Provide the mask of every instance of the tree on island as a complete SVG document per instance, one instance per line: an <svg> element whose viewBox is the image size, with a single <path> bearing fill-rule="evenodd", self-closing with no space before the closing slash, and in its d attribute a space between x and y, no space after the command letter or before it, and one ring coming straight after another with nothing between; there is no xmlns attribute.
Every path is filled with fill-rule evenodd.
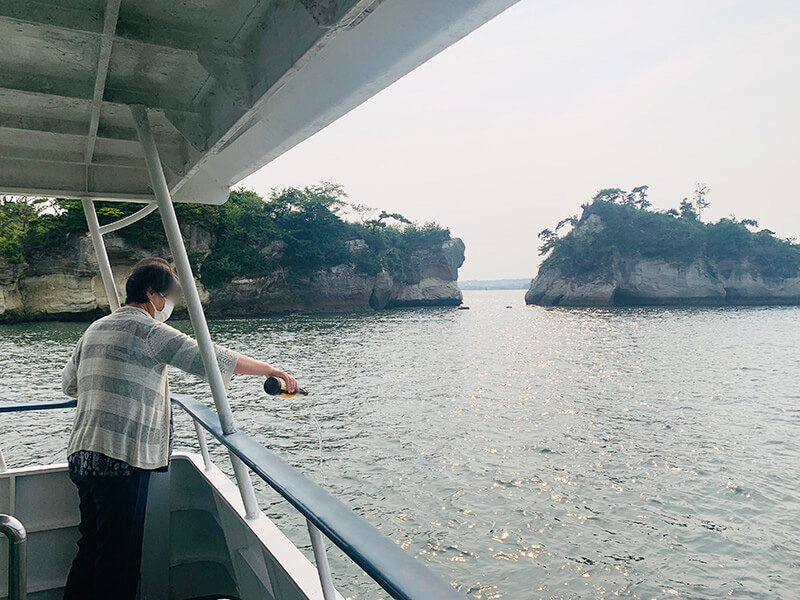
<svg viewBox="0 0 800 600"><path fill-rule="evenodd" d="M554 232L549 229L544 229L538 233L538 238L543 242L539 249L539 254L543 255L550 251L558 240L559 239L558 234Z"/></svg>
<svg viewBox="0 0 800 600"><path fill-rule="evenodd" d="M648 187L650 186L644 185L635 187L630 193L625 195L625 199L624 204L637 207L637 208L644 209L650 207L651 205L650 201L646 199Z"/></svg>
<svg viewBox="0 0 800 600"><path fill-rule="evenodd" d="M699 221L699 214L695 210L693 203L688 200L688 198L684 198L680 203L678 211L680 217L688 220Z"/></svg>
<svg viewBox="0 0 800 600"><path fill-rule="evenodd" d="M614 203L621 201L625 198L626 192L620 188L605 188L607 189L602 189L594 196L593 201L606 201Z"/></svg>
<svg viewBox="0 0 800 600"><path fill-rule="evenodd" d="M714 261L745 261L767 277L797 277L800 269L800 247L794 238L779 239L770 229L753 230L760 226L755 219L738 219L733 215L705 224L700 218L702 211L709 206L707 185L699 182L695 188L693 202L684 197L678 207L662 211L651 209L646 196L647 186L639 186L628 192L618 188L601 189L589 203L582 204L582 216L562 219L554 229L544 229L539 234L539 255L546 256L541 268L558 268L564 275L575 276L604 272L620 256L658 259L676 264L687 264L701 257ZM561 236L558 232L568 223L573 228Z"/></svg>
<svg viewBox="0 0 800 600"><path fill-rule="evenodd" d="M221 286L235 277L259 277L274 273L291 278L312 277L315 272L342 264L350 264L360 274L375 275L383 270L402 281L412 254L419 249L440 248L444 241L451 239L449 230L434 223L416 224L400 214L381 211L376 218L374 209L348 203L344 187L338 184L324 181L318 184L297 188L272 189L268 197L263 198L253 190L239 189L231 191L228 201L221 205L175 204L175 212L184 232L197 228L202 229L210 240L207 251L192 252L189 257L195 272L207 287ZM0 195L0 266L43 261L72 250L79 238L88 232L81 201L70 199L31 199ZM134 247L160 252L167 248L163 227L155 214L114 233ZM141 208L141 204L97 201L95 205L101 225L132 214ZM360 223L343 218L348 208L360 216ZM352 240L363 240L364 244L351 244Z"/></svg>
<svg viewBox="0 0 800 600"><path fill-rule="evenodd" d="M573 227L577 225L579 221L578 215L571 215L559 221L555 228L555 234L566 225L568 224Z"/></svg>
<svg viewBox="0 0 800 600"><path fill-rule="evenodd" d="M710 202L706 198L706 197L710 191L709 187L704 183L697 182L694 193L694 201L697 211L698 220L702 221L702 211L710 206Z"/></svg>
<svg viewBox="0 0 800 600"><path fill-rule="evenodd" d="M378 209L362 204L349 204L350 207L364 227L372 229L380 228L384 228L388 226L393 226L401 228L405 226L412 225L412 222L400 213L389 213L382 209L377 217L374 216Z"/></svg>

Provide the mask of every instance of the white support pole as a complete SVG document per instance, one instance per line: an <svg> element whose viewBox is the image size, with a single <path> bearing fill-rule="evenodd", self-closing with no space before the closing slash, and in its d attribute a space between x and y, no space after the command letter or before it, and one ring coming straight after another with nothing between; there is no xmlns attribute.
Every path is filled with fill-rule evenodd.
<svg viewBox="0 0 800 600"><path fill-rule="evenodd" d="M95 210L93 201L87 197L81 200L98 264L99 269L111 312L117 311L120 307L120 302L110 263L104 243L99 224Z"/></svg>
<svg viewBox="0 0 800 600"><path fill-rule="evenodd" d="M0 451L0 473L3 473L7 471L7 465L6 463L1 448Z"/></svg>
<svg viewBox="0 0 800 600"><path fill-rule="evenodd" d="M100 234L110 233L128 226L138 221L152 213L158 208L156 202L151 202L137 212L122 218L114 222L99 227Z"/></svg>
<svg viewBox="0 0 800 600"><path fill-rule="evenodd" d="M212 462L209 453L203 430L199 423L193 420L194 425L201 453L204 463L204 467L205 471L210 471L212 467Z"/></svg>
<svg viewBox="0 0 800 600"><path fill-rule="evenodd" d="M227 434L236 431L224 384L191 268L160 160L157 148L151 131L145 106L134 105L130 107L144 154L146 166L167 238L183 291L189 315L200 350L207 377L209 382L223 432Z"/></svg>
<svg viewBox="0 0 800 600"><path fill-rule="evenodd" d="M236 431L226 391L193 275L156 145L150 127L146 108L141 105L131 105L130 108L144 155L147 170L180 282L183 290L188 312L198 344L223 433L230 434ZM230 452L231 458L248 519L259 517L260 513L249 473L245 465Z"/></svg>
<svg viewBox="0 0 800 600"><path fill-rule="evenodd" d="M327 557L324 541L324 537L314 524L307 520L307 525L312 545L315 560L322 589L324 600L336 600L336 595L330 568Z"/></svg>
<svg viewBox="0 0 800 600"><path fill-rule="evenodd" d="M245 519L252 520L259 518L261 514L248 468L241 459L229 451L229 455L233 468L235 477L239 485L241 495L245 510Z"/></svg>

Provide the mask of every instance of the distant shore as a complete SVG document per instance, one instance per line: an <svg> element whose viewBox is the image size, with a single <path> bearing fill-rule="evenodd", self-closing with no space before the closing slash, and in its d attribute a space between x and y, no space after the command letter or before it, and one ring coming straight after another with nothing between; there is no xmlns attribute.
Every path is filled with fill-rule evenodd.
<svg viewBox="0 0 800 600"><path fill-rule="evenodd" d="M474 280L468 280L458 281L458 285L461 290L524 290L528 288L532 278L517 278L515 279Z"/></svg>

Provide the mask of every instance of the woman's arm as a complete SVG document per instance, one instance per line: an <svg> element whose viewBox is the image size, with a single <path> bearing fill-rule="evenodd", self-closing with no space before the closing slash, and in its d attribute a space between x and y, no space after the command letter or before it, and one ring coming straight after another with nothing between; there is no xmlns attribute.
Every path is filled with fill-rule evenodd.
<svg viewBox="0 0 800 600"><path fill-rule="evenodd" d="M147 343L153 358L158 362L168 364L187 372L207 379L198 344L193 338L164 323L156 323L147 337ZM298 387L294 378L264 362L256 360L221 346L214 344L216 354L226 388L232 374L240 374L281 377L286 382L288 391L292 392Z"/></svg>
<svg viewBox="0 0 800 600"><path fill-rule="evenodd" d="M278 369L265 362L240 354L234 370L234 374L252 375L268 377L272 376L280 378L286 382L287 390L290 394L296 390L297 385L296 380L285 372Z"/></svg>
<svg viewBox="0 0 800 600"><path fill-rule="evenodd" d="M78 395L77 390L77 365L82 341L82 337L76 346L72 355L66 366L62 370L62 389L65 394L76 399Z"/></svg>

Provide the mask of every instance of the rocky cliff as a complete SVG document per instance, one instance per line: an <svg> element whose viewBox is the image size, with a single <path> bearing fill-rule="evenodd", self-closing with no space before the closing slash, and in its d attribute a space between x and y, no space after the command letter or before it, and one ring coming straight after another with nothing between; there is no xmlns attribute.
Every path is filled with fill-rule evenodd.
<svg viewBox="0 0 800 600"><path fill-rule="evenodd" d="M609 269L601 273L576 276L565 275L557 268L540 270L539 275L533 279L525 297L526 304L576 306L607 306L725 304L800 304L800 276L784 278L764 277L748 262L721 264L705 259L697 259L687 264L672 264L662 260L618 257L612 263Z"/></svg>
<svg viewBox="0 0 800 600"><path fill-rule="evenodd" d="M408 306L458 306L463 298L457 284L458 269L463 264L465 247L461 239L453 238L433 246L415 250L403 268L402 278L383 270L372 276L360 273L353 264L343 264L320 270L307 277L297 278L280 271L259 278L235 278L223 285L208 289L198 282L201 297L209 316L231 317L263 315L274 313L381 309ZM20 264L11 264L0 259L0 322L40 320L89 320L105 314L109 309L91 243L87 236L75 236L58 255ZM135 261L154 253L131 245L118 236L108 235L106 245L115 275L120 298L124 300L124 283ZM202 227L185 227L187 250L191 254L208 254L211 243L211 237ZM364 240L356 239L350 242L355 251L368 249ZM279 244L263 249L265 253L280 253L284 249ZM156 254L169 258L169 251L163 247Z"/></svg>
<svg viewBox="0 0 800 600"><path fill-rule="evenodd" d="M525 296L526 303L548 306L584 306L800 304L800 247L791 240L780 240L767 230L752 232L742 222L725 218L716 223L703 224L691 213L686 217L604 202L584 206L584 212L572 231L562 238L555 238L547 229L545 250L553 251L543 263Z"/></svg>
<svg viewBox="0 0 800 600"><path fill-rule="evenodd" d="M413 252L403 278L399 279L385 270L371 276L359 273L352 264L343 264L315 272L312 276L288 285L279 271L266 277L252 278L235 278L221 288L210 290L206 309L210 316L242 316L284 312L302 312L382 309L398 307L431 306L459 306L463 296L457 285L458 270L464 261L465 246L458 237L443 242L432 248L420 249ZM363 241L359 240L357 247L362 247Z"/></svg>

